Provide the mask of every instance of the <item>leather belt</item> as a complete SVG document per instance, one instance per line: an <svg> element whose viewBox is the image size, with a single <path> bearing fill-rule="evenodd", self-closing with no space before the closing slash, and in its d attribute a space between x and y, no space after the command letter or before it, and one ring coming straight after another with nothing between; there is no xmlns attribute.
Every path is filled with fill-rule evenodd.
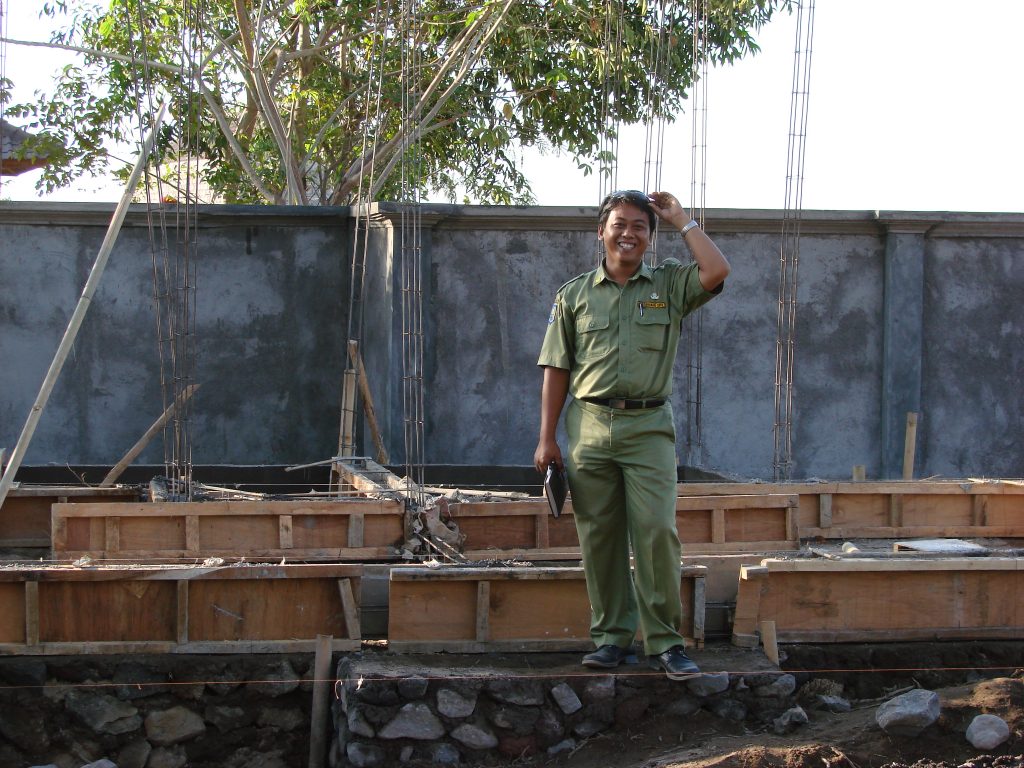
<svg viewBox="0 0 1024 768"><path fill-rule="evenodd" d="M586 402L616 409L630 410L635 409L646 409L660 407L666 402L666 398L640 399L606 398L589 398L580 398Z"/></svg>

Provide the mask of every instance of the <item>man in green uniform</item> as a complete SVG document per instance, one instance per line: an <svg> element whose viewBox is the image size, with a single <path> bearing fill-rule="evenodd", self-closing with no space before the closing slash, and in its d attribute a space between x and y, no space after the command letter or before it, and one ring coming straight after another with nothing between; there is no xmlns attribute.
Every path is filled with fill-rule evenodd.
<svg viewBox="0 0 1024 768"><path fill-rule="evenodd" d="M550 463L566 467L592 611L591 635L598 650L583 657L584 666L613 669L628 657L639 626L650 665L677 680L700 674L697 665L685 655L681 634L680 549L675 517L677 467L674 423L669 399L681 319L720 293L730 269L727 259L670 193L627 191L609 194L599 209L598 234L606 254L600 267L565 283L557 292L538 364L543 367L540 434L534 458L537 470L544 472ZM679 230L695 261L689 264L668 258L653 268L642 261L658 218ZM574 396L565 414L569 448L564 461L556 439L557 423L569 392ZM636 572L630 576L630 545Z"/></svg>

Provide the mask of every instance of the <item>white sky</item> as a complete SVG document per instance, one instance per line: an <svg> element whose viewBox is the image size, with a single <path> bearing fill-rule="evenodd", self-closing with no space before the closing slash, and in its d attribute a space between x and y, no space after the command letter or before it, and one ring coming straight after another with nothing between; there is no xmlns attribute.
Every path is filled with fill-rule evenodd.
<svg viewBox="0 0 1024 768"><path fill-rule="evenodd" d="M1024 3L1014 0L899 0L820 0L816 3L803 200L804 209L1002 211L1024 212L1024 101L1021 83L1024 65L1012 37L1024 26ZM795 28L795 17L781 15L757 35L762 52L729 68L711 71L708 81L706 206L729 208L782 208L784 203ZM528 152L522 161L539 203L547 205L587 205L597 203L598 181L577 171L571 159ZM49 76L68 59L52 51L8 45L4 71L16 84L15 100L28 99L35 88L48 88ZM688 201L690 193L691 119L686 114L667 129L661 185ZM49 35L36 16L41 0L6 0L6 31L10 38L44 40ZM643 186L644 130L628 131L620 141L618 187ZM80 182L47 198L54 200L117 200L123 191L115 184ZM15 200L37 199L35 172L3 181L0 197Z"/></svg>

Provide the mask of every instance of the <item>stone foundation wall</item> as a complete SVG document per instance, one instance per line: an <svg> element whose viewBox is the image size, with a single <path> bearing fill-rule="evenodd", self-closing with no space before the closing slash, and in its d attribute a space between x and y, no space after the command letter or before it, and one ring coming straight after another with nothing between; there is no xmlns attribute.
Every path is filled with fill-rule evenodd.
<svg viewBox="0 0 1024 768"><path fill-rule="evenodd" d="M51 766L77 768L92 764L131 768L305 768L308 764L313 655L255 656L24 657L0 659L0 766Z"/></svg>
<svg viewBox="0 0 1024 768"><path fill-rule="evenodd" d="M748 652L745 664L730 663L729 668L754 670L741 673L711 672L687 682L675 682L641 664L621 667L613 674L594 673L578 665L579 654L531 655L529 661L500 666L500 657L457 657L438 655L428 660L399 657L346 657L337 664L338 696L334 704L335 734L330 753L330 768L372 768L422 761L445 765L503 765L516 758L553 755L574 750L584 740L608 731L624 730L652 715L678 719L682 730L691 716L703 709L719 717L756 726L770 725L784 730L794 710L795 678L758 661L764 657Z"/></svg>

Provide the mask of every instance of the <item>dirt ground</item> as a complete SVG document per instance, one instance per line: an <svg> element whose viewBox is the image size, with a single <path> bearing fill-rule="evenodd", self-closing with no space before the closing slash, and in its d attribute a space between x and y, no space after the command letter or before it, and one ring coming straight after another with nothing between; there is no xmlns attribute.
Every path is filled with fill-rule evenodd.
<svg viewBox="0 0 1024 768"><path fill-rule="evenodd" d="M939 721L913 740L889 737L875 722L875 713L880 703L906 689L907 679L882 673L870 673L881 687L879 696L869 700L851 697L852 711L840 715L807 709L810 721L789 735L778 736L769 729L749 733L742 723L729 723L703 711L690 718L682 732L677 723L653 715L642 727L629 732L596 737L584 743L572 755L550 763L571 768L797 768L1024 768L1024 671L1008 670L1009 675L949 686L924 686L940 694L942 710ZM984 755L968 742L964 734L973 717L983 713L999 715L1010 725L1010 739L992 752Z"/></svg>

